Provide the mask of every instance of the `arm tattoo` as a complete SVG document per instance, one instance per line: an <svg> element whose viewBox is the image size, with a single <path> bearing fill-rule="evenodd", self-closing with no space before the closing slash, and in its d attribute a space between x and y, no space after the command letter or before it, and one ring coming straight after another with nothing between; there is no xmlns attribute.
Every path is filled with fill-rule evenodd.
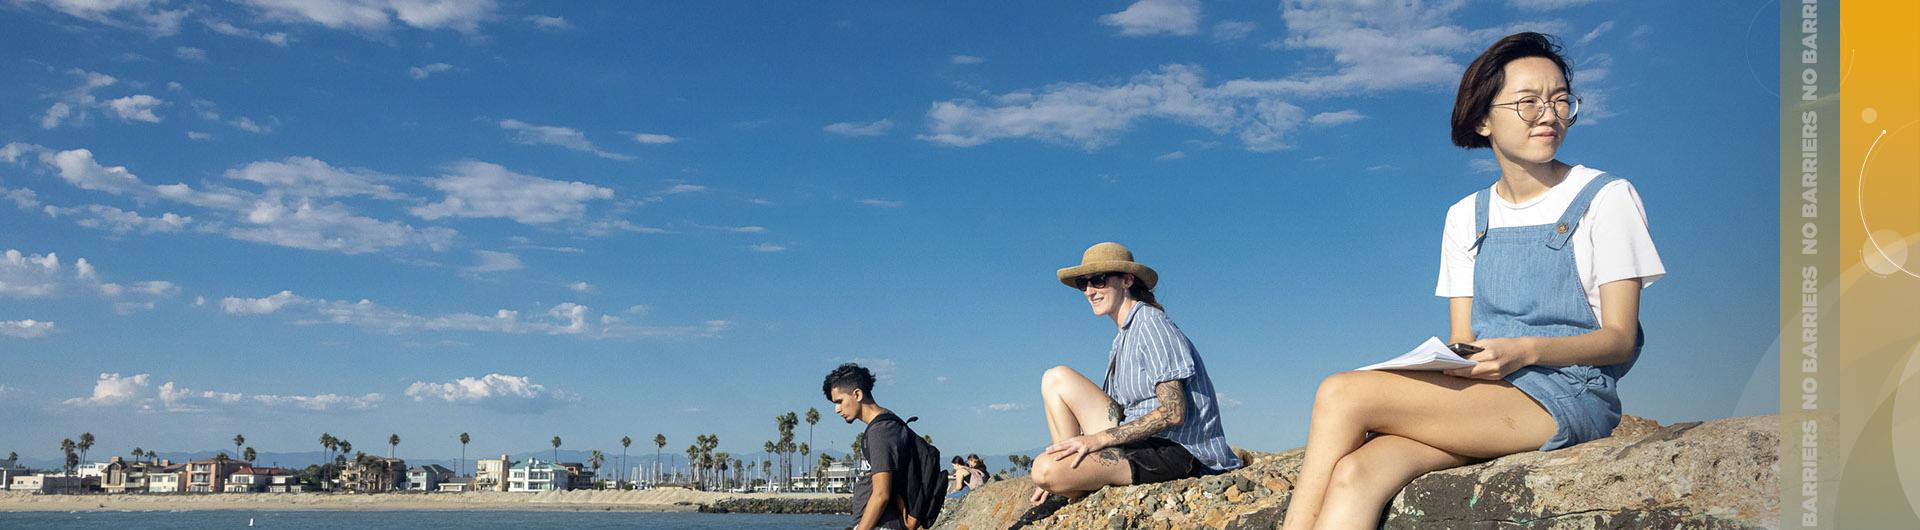
<svg viewBox="0 0 1920 530"><path fill-rule="evenodd" d="M1115 445L1138 441L1172 428L1184 422L1187 405L1187 398L1183 380L1172 380L1158 383L1155 388L1158 401L1158 406L1134 421L1111 428L1106 431L1113 439Z"/></svg>
<svg viewBox="0 0 1920 530"><path fill-rule="evenodd" d="M1124 418L1124 413L1125 409L1117 402L1109 400L1109 418L1115 425L1119 425Z"/></svg>

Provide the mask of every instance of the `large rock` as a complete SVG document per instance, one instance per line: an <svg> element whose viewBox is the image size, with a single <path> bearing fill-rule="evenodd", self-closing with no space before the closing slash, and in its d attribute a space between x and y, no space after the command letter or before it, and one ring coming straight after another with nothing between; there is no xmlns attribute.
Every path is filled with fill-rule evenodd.
<svg viewBox="0 0 1920 530"><path fill-rule="evenodd" d="M1772 415L1664 425L1629 416L1611 437L1559 451L1521 453L1480 464L1431 473L1413 481L1386 508L1385 529L1507 528L1606 529L1651 528L1714 529L1778 528L1778 418ZM1254 453L1249 466L1225 475L1103 490L1063 510L1033 528L1110 529L1278 529L1303 452L1297 449L1281 453ZM1022 478L989 484L962 499L951 501L936 527L943 530L1003 530L1026 509L1032 482Z"/></svg>

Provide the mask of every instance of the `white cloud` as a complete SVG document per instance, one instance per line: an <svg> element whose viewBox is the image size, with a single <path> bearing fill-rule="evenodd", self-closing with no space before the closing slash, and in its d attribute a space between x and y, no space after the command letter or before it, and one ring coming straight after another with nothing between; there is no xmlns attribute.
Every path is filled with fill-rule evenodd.
<svg viewBox="0 0 1920 530"><path fill-rule="evenodd" d="M996 403L987 405L985 409L995 412L1008 412L1026 410L1031 406L1026 403L1017 403L1010 402L1006 403Z"/></svg>
<svg viewBox="0 0 1920 530"><path fill-rule="evenodd" d="M634 133L631 138L637 143L648 145L656 145L676 143L678 139L669 135L653 133Z"/></svg>
<svg viewBox="0 0 1920 530"><path fill-rule="evenodd" d="M251 394L215 391L201 391L185 388L172 381L153 387L151 374L123 376L118 373L101 373L88 397L65 399L63 404L80 407L118 407L132 405L145 412L195 413L254 406L269 408L292 408L314 411L341 409L365 410L377 406L383 399L382 394L372 393L356 396L327 393L315 395L293 395Z"/></svg>
<svg viewBox="0 0 1920 530"><path fill-rule="evenodd" d="M880 199L878 198L861 199L859 203L864 205L883 208L898 208L905 205L904 201Z"/></svg>
<svg viewBox="0 0 1920 530"><path fill-rule="evenodd" d="M462 269L466 274L480 274L524 269L526 265L515 255L510 253L477 249L474 253L478 259L477 263Z"/></svg>
<svg viewBox="0 0 1920 530"><path fill-rule="evenodd" d="M584 281L580 281L568 285L567 287L571 290L582 293L590 293L594 290L594 286L589 283Z"/></svg>
<svg viewBox="0 0 1920 530"><path fill-rule="evenodd" d="M204 141L213 139L212 135L204 132L194 131L189 131L184 134L189 140Z"/></svg>
<svg viewBox="0 0 1920 530"><path fill-rule="evenodd" d="M692 193L706 191L708 188L702 185L689 184L685 183L678 183L658 193L661 195L670 195L686 193Z"/></svg>
<svg viewBox="0 0 1920 530"><path fill-rule="evenodd" d="M1285 102L1257 97L1234 97L1207 85L1198 66L1176 64L1138 75L1121 84L1061 83L1034 90L1021 90L997 96L985 104L971 100L954 100L934 103L927 115L931 130L920 139L964 148L1002 139L1027 138L1063 144L1075 144L1090 150L1112 144L1118 136L1146 118L1159 118L1202 127L1218 134L1236 133L1251 151L1270 151L1287 147L1283 137L1305 121L1304 111Z"/></svg>
<svg viewBox="0 0 1920 530"><path fill-rule="evenodd" d="M18 0L15 4L41 4L48 8L68 15L113 27L145 32L157 37L173 35L178 32L181 22L189 13L189 9L163 9L169 2L162 0Z"/></svg>
<svg viewBox="0 0 1920 530"><path fill-rule="evenodd" d="M78 292L93 292L109 298L128 296L146 298L132 303L141 303L178 294L178 288L170 282L154 280L135 282L131 290L122 284L103 282L102 276L88 260L81 258L74 260L71 274L67 273L56 253L38 254L24 254L13 248L0 253L0 297L35 298L49 297L65 291Z"/></svg>
<svg viewBox="0 0 1920 530"><path fill-rule="evenodd" d="M572 29L572 24L563 17L555 16L549 16L531 15L523 18L533 24L536 28L551 31L558 31Z"/></svg>
<svg viewBox="0 0 1920 530"><path fill-rule="evenodd" d="M228 124L237 129L251 133L258 134L271 134L278 123L277 117L271 117L271 123L259 123L249 117L244 116L240 116L228 122Z"/></svg>
<svg viewBox="0 0 1920 530"><path fill-rule="evenodd" d="M81 207L67 208L49 205L43 207L42 211L51 217L58 218L65 217L72 218L75 224L84 227L109 231L118 234L137 233L144 234L178 232L191 225L195 219L168 211L157 217L147 217L135 212L98 204L90 204Z"/></svg>
<svg viewBox="0 0 1920 530"><path fill-rule="evenodd" d="M513 132L512 142L530 145L551 145L577 151L589 153L605 158L617 160L633 160L632 156L605 151L594 146L582 132L572 128L532 124L514 119L505 119L498 124L501 128Z"/></svg>
<svg viewBox="0 0 1920 530"><path fill-rule="evenodd" d="M227 188L196 189L185 184L149 185L123 167L101 165L85 148L56 152L37 146L10 144L4 153L14 158L30 153L64 180L77 187L130 196L142 200L167 200L215 210L231 217L239 226L215 226L208 229L235 239L297 248L357 254L404 246L420 246L436 250L448 247L458 232L442 227L418 228L401 223L360 216L345 204L318 199L343 195L368 195L395 200L402 197L374 181L383 177L368 171L339 169L313 159L294 157L282 162L255 163L229 172L228 178L257 182L267 186L265 193L258 194Z"/></svg>
<svg viewBox="0 0 1920 530"><path fill-rule="evenodd" d="M63 403L76 406L114 406L133 402L149 395L150 374L139 374L124 378L118 373L101 373L96 381L91 393L88 397L67 399Z"/></svg>
<svg viewBox="0 0 1920 530"><path fill-rule="evenodd" d="M876 121L863 123L859 122L840 122L827 125L822 129L826 132L843 135L859 137L866 136L878 136L883 135L893 127L893 123L889 118Z"/></svg>
<svg viewBox="0 0 1920 530"><path fill-rule="evenodd" d="M1212 38L1219 41L1226 41L1242 39L1252 33L1259 26L1256 22L1244 20L1223 20L1214 25L1212 31Z"/></svg>
<svg viewBox="0 0 1920 530"><path fill-rule="evenodd" d="M1189 155L1182 151L1172 151L1156 157L1155 161L1168 161L1184 159Z"/></svg>
<svg viewBox="0 0 1920 530"><path fill-rule="evenodd" d="M962 65L980 64L986 62L986 59L977 56L967 55L953 55L950 59L951 64Z"/></svg>
<svg viewBox="0 0 1920 530"><path fill-rule="evenodd" d="M1160 34L1191 35L1197 33L1201 16L1199 0L1138 0L1123 11L1100 16L1100 21L1104 24L1118 28L1122 36L1147 36Z"/></svg>
<svg viewBox="0 0 1920 530"><path fill-rule="evenodd" d="M289 34L282 32L263 32L239 27L224 21L208 19L202 22L206 27L215 32L226 35L247 38L257 40L281 47L286 47L290 41Z"/></svg>
<svg viewBox="0 0 1920 530"><path fill-rule="evenodd" d="M428 180L428 185L445 194L444 200L409 209L414 215L431 220L449 217L474 218L508 218L524 224L544 224L581 218L585 211L587 202L613 198L613 190L580 182L568 182L515 173L499 165L469 160L451 166L452 174Z"/></svg>
<svg viewBox="0 0 1920 530"><path fill-rule="evenodd" d="M1326 51L1334 61L1332 68L1306 68L1307 73L1275 80L1237 80L1223 84L1221 90L1237 95L1340 95L1419 87L1444 87L1456 83L1464 67L1455 57L1475 53L1499 38L1523 30L1557 32L1563 24L1543 22L1515 22L1496 27L1471 29L1447 23L1453 12L1463 7L1461 2L1409 5L1385 3L1354 5L1301 0L1288 0L1283 6L1283 18L1287 26L1287 37L1269 43L1269 47Z"/></svg>
<svg viewBox="0 0 1920 530"><path fill-rule="evenodd" d="M229 297L223 298L220 302L222 310L228 314L243 315L262 315L274 313L290 304L303 299L289 291L285 290L275 294L260 298L249 298Z"/></svg>
<svg viewBox="0 0 1920 530"><path fill-rule="evenodd" d="M789 250L789 248L782 245L771 243L760 243L748 247L748 249L755 252L768 253L774 253Z"/></svg>
<svg viewBox="0 0 1920 530"><path fill-rule="evenodd" d="M334 29L342 29L376 33L390 30L396 24L427 30L450 29L466 33L476 33L481 23L494 17L497 4L494 0L238 0L256 10L265 19L288 23L311 23Z"/></svg>
<svg viewBox="0 0 1920 530"><path fill-rule="evenodd" d="M72 115L72 107L68 104L64 102L55 102L46 110L41 119L40 124L43 129L53 129L59 127L65 119Z"/></svg>
<svg viewBox="0 0 1920 530"><path fill-rule="evenodd" d="M40 338L54 332L56 328L56 323L48 321L38 321L30 319L23 320L0 321L0 334L17 338L28 339Z"/></svg>
<svg viewBox="0 0 1920 530"><path fill-rule="evenodd" d="M253 162L241 167L229 170L224 174L227 178L259 183L276 193L298 198L332 198L364 195L386 200L399 200L407 198L383 183L396 178L368 170L338 168L318 159L300 156L292 156L280 161L265 161Z"/></svg>
<svg viewBox="0 0 1920 530"><path fill-rule="evenodd" d="M416 402L434 400L455 404L480 406L505 410L533 411L578 399L566 393L549 389L544 385L532 381L530 377L492 373L479 377L465 377L442 383L415 381L406 389L405 394Z"/></svg>
<svg viewBox="0 0 1920 530"><path fill-rule="evenodd" d="M1592 3L1596 0L1508 0L1508 6L1518 9L1533 11L1547 11L1579 6Z"/></svg>
<svg viewBox="0 0 1920 530"><path fill-rule="evenodd" d="M1575 45L1578 46L1585 46L1591 43L1601 36L1610 31L1615 25L1615 21L1609 20L1600 24L1580 38Z"/></svg>
<svg viewBox="0 0 1920 530"><path fill-rule="evenodd" d="M1366 117L1357 110L1349 109L1337 111L1320 113L1313 116L1309 119L1309 123L1316 126L1331 126L1345 124L1361 120Z"/></svg>
<svg viewBox="0 0 1920 530"><path fill-rule="evenodd" d="M728 231L739 233L763 233L767 232L766 227L750 225L748 226L741 226L728 228Z"/></svg>
<svg viewBox="0 0 1920 530"><path fill-rule="evenodd" d="M1469 161L1469 167L1472 171L1480 173L1498 173L1500 170L1498 163L1494 160L1483 158L1477 158Z"/></svg>
<svg viewBox="0 0 1920 530"><path fill-rule="evenodd" d="M410 67L408 71L410 76L414 79L419 80L424 80L435 74L450 71L455 67L446 63L433 63L428 65Z"/></svg>
<svg viewBox="0 0 1920 530"><path fill-rule="evenodd" d="M176 47L175 52L175 56L182 60L197 62L206 62L208 58L206 51L202 48L184 47Z"/></svg>

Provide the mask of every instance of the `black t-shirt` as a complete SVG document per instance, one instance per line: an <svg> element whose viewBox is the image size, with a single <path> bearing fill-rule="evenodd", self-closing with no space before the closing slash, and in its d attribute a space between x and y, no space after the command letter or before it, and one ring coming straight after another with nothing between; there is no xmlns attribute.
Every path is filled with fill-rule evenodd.
<svg viewBox="0 0 1920 530"><path fill-rule="evenodd" d="M890 413L883 413L867 425L864 444L865 457L871 466L871 472L857 481L853 489L853 516L856 526L864 513L872 491L871 473L891 472L895 495L897 499L899 487L905 479L901 472L906 465L911 447L908 431L897 417ZM905 529L903 518L896 504L890 502L882 513L878 528Z"/></svg>

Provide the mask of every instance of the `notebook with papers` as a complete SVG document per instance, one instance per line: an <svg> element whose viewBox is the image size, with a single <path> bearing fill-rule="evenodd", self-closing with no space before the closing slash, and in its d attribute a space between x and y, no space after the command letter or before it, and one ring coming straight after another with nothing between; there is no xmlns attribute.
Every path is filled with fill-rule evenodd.
<svg viewBox="0 0 1920 530"><path fill-rule="evenodd" d="M1412 350L1390 360L1362 367L1356 370L1401 370L1438 371L1475 366L1475 362L1466 359L1456 354L1436 337L1431 337Z"/></svg>

